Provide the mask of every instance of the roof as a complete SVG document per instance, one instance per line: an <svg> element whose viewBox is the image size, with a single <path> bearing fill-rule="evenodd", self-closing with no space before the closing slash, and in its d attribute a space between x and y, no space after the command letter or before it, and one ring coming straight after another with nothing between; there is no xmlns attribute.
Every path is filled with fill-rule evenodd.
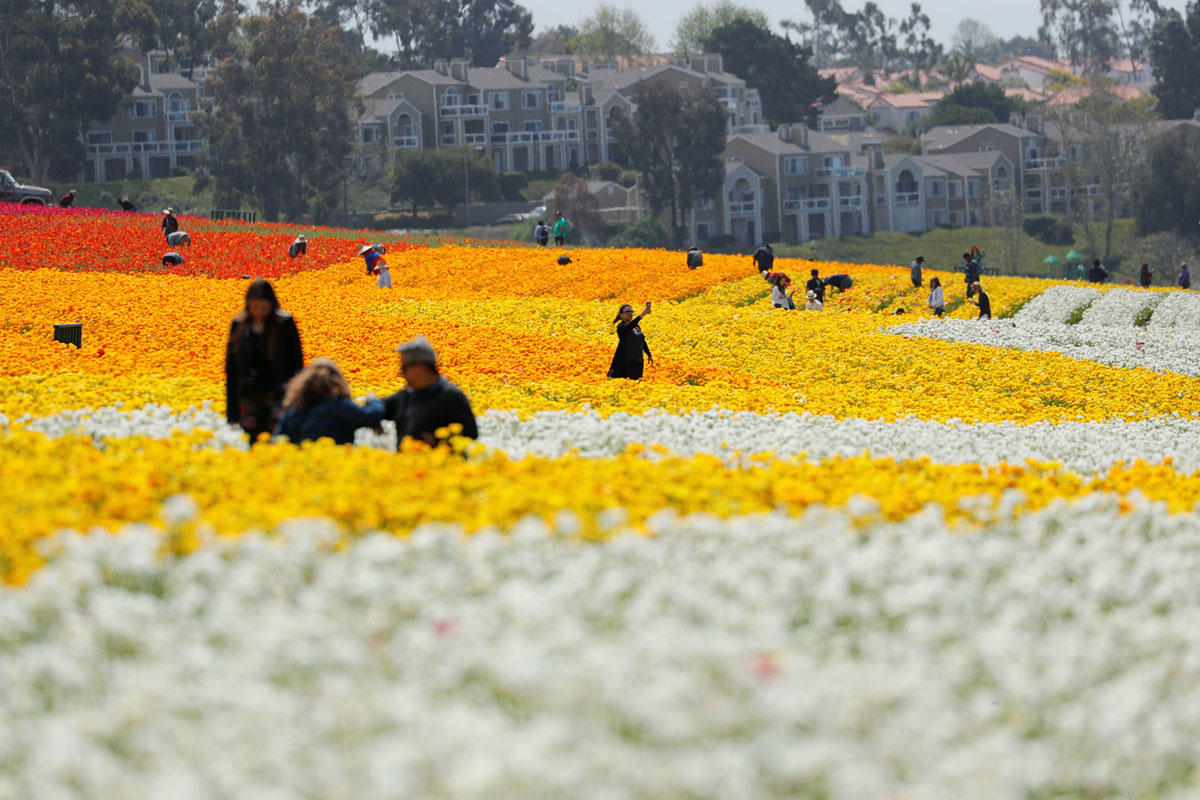
<svg viewBox="0 0 1200 800"><path fill-rule="evenodd" d="M364 99L363 104L363 111L358 118L359 123L372 123L387 119L401 105L409 105L406 100L399 98L380 98L376 99Z"/></svg>
<svg viewBox="0 0 1200 800"><path fill-rule="evenodd" d="M398 72L375 72L367 75L357 81L357 85L361 94L365 96L369 96L379 91L402 75L404 73Z"/></svg>
<svg viewBox="0 0 1200 800"><path fill-rule="evenodd" d="M443 74L432 69L420 69L418 70L408 70L394 75L398 77L405 75L411 76L430 84L435 85L461 85L464 83L453 77Z"/></svg>
<svg viewBox="0 0 1200 800"><path fill-rule="evenodd" d="M869 104L885 103L895 108L928 108L944 97L944 93L938 92L915 92L911 93L889 93L881 94Z"/></svg>
<svg viewBox="0 0 1200 800"><path fill-rule="evenodd" d="M1050 106L1072 106L1093 94L1094 90L1090 87L1072 87L1048 96L1045 101ZM1143 96L1144 92L1136 87L1126 84L1108 87L1102 90L1122 101L1129 101Z"/></svg>
<svg viewBox="0 0 1200 800"><path fill-rule="evenodd" d="M193 91L197 88L196 83L182 75L177 73L160 73L150 75L148 81L149 85L152 89L160 91L181 90L189 90Z"/></svg>
<svg viewBox="0 0 1200 800"><path fill-rule="evenodd" d="M976 63L974 67L974 72L981 78L989 81L998 82L1003 79L1003 73L1000 68L989 65Z"/></svg>
<svg viewBox="0 0 1200 800"><path fill-rule="evenodd" d="M761 179L765 176L743 161L736 159L726 159L724 166L724 171L727 176L739 169L743 168L752 173L757 177Z"/></svg>
<svg viewBox="0 0 1200 800"><path fill-rule="evenodd" d="M808 146L804 147L796 141L802 134L797 130L793 131L793 141L789 142L780 138L778 132L737 134L733 139L742 139L759 148L778 155L805 154L812 152L838 152L847 150L848 146L829 136L812 130L808 131Z"/></svg>
<svg viewBox="0 0 1200 800"><path fill-rule="evenodd" d="M993 129L999 132L1018 138L1026 138L1035 137L1039 134L1005 123L991 123L987 124L946 126L935 126L921 136L921 141L937 149L946 148L964 140L986 129Z"/></svg>
<svg viewBox="0 0 1200 800"><path fill-rule="evenodd" d="M979 152L914 156L917 160L928 163L946 173L964 176L975 174L981 171L990 171L995 162L1004 156L1000 151L990 151L988 152Z"/></svg>

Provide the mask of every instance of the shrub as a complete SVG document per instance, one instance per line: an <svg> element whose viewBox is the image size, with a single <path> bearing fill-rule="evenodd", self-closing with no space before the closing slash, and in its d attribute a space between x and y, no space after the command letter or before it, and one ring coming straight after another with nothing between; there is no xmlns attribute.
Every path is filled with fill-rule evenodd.
<svg viewBox="0 0 1200 800"><path fill-rule="evenodd" d="M595 165L593 168L594 173L602 180L611 181L617 181L622 171L621 166L613 162L603 162Z"/></svg>
<svg viewBox="0 0 1200 800"><path fill-rule="evenodd" d="M1074 244L1074 232L1071 225L1053 216L1045 215L1030 217L1024 220L1022 227L1027 234L1045 244L1066 246Z"/></svg>
<svg viewBox="0 0 1200 800"><path fill-rule="evenodd" d="M608 246L615 247L662 248L669 248L673 246L673 241L671 236L656 218L644 218L624 228L614 237L609 241Z"/></svg>
<svg viewBox="0 0 1200 800"><path fill-rule="evenodd" d="M524 199L524 192L528 185L528 178L523 172L503 172L498 175L498 187L501 198L506 201L520 201Z"/></svg>
<svg viewBox="0 0 1200 800"><path fill-rule="evenodd" d="M719 234L711 237L705 244L704 249L709 252L726 253L735 252L736 248L734 237L728 234Z"/></svg>

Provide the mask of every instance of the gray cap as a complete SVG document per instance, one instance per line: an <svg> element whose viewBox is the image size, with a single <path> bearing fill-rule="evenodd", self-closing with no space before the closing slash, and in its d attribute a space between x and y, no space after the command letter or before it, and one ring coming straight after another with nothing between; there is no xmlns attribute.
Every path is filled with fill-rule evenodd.
<svg viewBox="0 0 1200 800"><path fill-rule="evenodd" d="M436 367L436 354L429 340L424 336L418 336L394 348L408 363L425 363L432 367Z"/></svg>

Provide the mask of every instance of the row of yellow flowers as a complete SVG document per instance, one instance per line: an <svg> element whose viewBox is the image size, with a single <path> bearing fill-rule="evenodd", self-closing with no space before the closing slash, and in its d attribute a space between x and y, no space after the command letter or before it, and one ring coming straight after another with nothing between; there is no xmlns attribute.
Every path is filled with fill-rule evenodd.
<svg viewBox="0 0 1200 800"><path fill-rule="evenodd" d="M0 435L0 481L23 489L0 495L0 577L19 584L40 564L37 541L59 529L113 528L129 521L157 521L162 501L181 492L193 497L200 511L196 522L223 533L268 530L289 517L322 516L338 522L349 535L382 528L402 534L425 522L457 522L469 530L507 526L530 513L549 520L564 510L578 515L585 536L604 536L601 523L605 509L623 508L627 524L640 529L649 517L667 507L680 514L704 512L727 516L785 509L794 514L813 504L844 506L857 494L873 498L883 519L901 519L935 502L954 520L993 506L1007 489L1020 489L1025 497L1014 509L1039 508L1058 498L1071 499L1095 491L1128 492L1136 488L1176 510L1190 509L1200 498L1200 476L1183 476L1167 465L1133 464L1090 479L1046 463L988 468L977 465L942 465L923 460L903 462L862 457L815 462L765 460L747 469L726 467L715 457L676 458L632 450L610 459L481 456L465 459L446 451L393 453L319 443L302 446L268 445L246 451L194 449L205 434L180 435L170 440L112 439L103 450L71 437L51 439L20 429ZM178 546L188 550L193 526Z"/></svg>

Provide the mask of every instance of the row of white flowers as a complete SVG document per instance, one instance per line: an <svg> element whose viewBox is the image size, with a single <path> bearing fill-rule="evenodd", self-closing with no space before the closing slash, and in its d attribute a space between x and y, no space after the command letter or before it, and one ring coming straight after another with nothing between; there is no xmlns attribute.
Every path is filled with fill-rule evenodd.
<svg viewBox="0 0 1200 800"><path fill-rule="evenodd" d="M1018 321L1034 323L1064 323L1078 309L1093 303L1102 294L1097 289L1063 285L1052 287L1042 292L1027 302L1013 317Z"/></svg>
<svg viewBox="0 0 1200 800"><path fill-rule="evenodd" d="M1039 423L1034 424L946 422L925 421L912 418L889 422L795 413L767 414L716 409L684 414L649 412L638 415L619 413L604 417L594 412L540 412L523 419L514 411L489 411L479 418L481 442L517 458L530 454L555 457L571 453L594 458L617 455L633 444L659 445L673 455L714 454L731 464L743 463L750 455L772 452L778 458L806 457L813 460L865 454L900 459L928 458L939 463L1023 463L1028 460L1061 462L1066 468L1085 473L1107 470L1116 463L1141 459L1155 464L1171 456L1177 469L1190 473L1200 470L1200 420L1174 415L1134 421ZM213 438L203 446L246 448L242 433L208 408L178 414L163 406L132 410L109 408L68 412L23 422L29 428L50 436L87 435L100 447L106 438L141 436L161 439L196 430L213 431ZM395 428L389 421L382 436L365 429L358 432L358 445L395 449Z"/></svg>
<svg viewBox="0 0 1200 800"><path fill-rule="evenodd" d="M1149 309L1154 310L1164 297L1164 293L1122 289L1113 289L1103 293L1088 306L1079 321L1079 325L1092 326L1129 326L1134 324L1140 314Z"/></svg>
<svg viewBox="0 0 1200 800"><path fill-rule="evenodd" d="M1200 294L1182 291L1169 292L1155 310L1148 323L1149 327L1176 327L1183 328L1193 331L1200 331Z"/></svg>
<svg viewBox="0 0 1200 800"><path fill-rule="evenodd" d="M331 529L316 521L290 523L274 537L219 538L187 558L161 560L159 534L133 526L114 536L67 537L26 587L0 590L0 798L359 798L433 797L734 798L820 797L837 800L1065 797L1194 798L1195 743L1200 740L1200 519L1146 504L1122 516L1114 498L1095 497L964 533L950 529L933 507L901 524L862 523L848 514L816 509L799 520L780 515L655 520L655 538L624 534L602 545L581 545L529 520L509 533L463 537L455 528L422 529L406 540L375 534L335 551Z"/></svg>

